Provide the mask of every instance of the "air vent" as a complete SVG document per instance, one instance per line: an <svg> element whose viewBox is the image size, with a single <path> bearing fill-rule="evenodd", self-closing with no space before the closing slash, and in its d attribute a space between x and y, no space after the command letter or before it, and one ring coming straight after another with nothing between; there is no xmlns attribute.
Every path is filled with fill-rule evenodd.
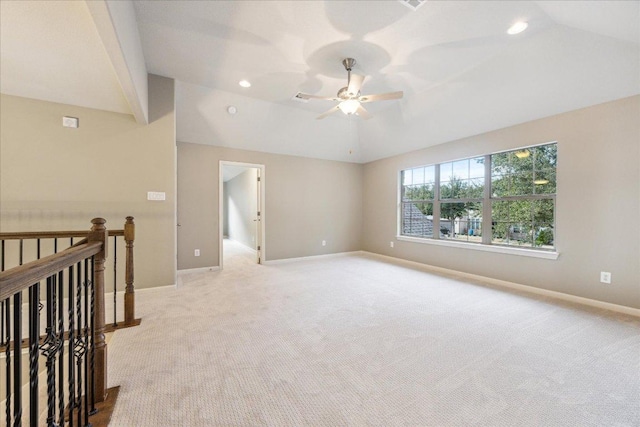
<svg viewBox="0 0 640 427"><path fill-rule="evenodd" d="M302 94L299 92L291 99L293 100L304 103L308 103L309 101L309 99L302 98L300 95Z"/></svg>
<svg viewBox="0 0 640 427"><path fill-rule="evenodd" d="M426 0L398 0L398 1L414 11L415 11L425 3L426 3Z"/></svg>

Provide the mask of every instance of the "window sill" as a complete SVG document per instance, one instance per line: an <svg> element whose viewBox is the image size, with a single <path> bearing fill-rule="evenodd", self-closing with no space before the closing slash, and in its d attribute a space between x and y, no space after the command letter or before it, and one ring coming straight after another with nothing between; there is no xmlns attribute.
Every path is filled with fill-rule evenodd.
<svg viewBox="0 0 640 427"><path fill-rule="evenodd" d="M438 240L426 238L419 238L397 235L396 240L431 245L453 247L480 251L506 254L520 256L547 259L555 260L560 256L559 252L551 251L544 251L532 249L523 249L514 247L510 247L489 245L485 245L478 243L470 243L445 240Z"/></svg>

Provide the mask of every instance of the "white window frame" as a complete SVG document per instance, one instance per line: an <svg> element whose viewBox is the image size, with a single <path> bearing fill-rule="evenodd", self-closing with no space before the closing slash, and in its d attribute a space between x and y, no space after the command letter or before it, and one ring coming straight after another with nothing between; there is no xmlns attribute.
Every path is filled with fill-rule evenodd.
<svg viewBox="0 0 640 427"><path fill-rule="evenodd" d="M484 155L478 155L449 161L445 161L430 165L419 165L406 167L397 171L397 217L396 240L414 243L450 247L487 252L499 253L520 256L554 260L558 259L560 254L555 243L556 236L554 234L554 250L542 250L534 248L526 248L495 244L491 243L491 232L492 228L491 215L491 202L495 200L491 196L491 156L495 154L523 150L551 144L557 144L557 140L543 143L500 151ZM472 158L485 157L485 169L484 192L482 203L483 210L482 225L482 243L474 242L469 242L440 239L439 233L434 232L432 237L417 237L402 235L402 203L403 171L415 168L432 166L436 166L436 183L434 201L434 230L439 228L440 201L439 197L440 185L440 165L461 160L474 159ZM556 194L545 197L554 199L554 231L555 229L556 209L555 202L557 191L557 167L556 169Z"/></svg>

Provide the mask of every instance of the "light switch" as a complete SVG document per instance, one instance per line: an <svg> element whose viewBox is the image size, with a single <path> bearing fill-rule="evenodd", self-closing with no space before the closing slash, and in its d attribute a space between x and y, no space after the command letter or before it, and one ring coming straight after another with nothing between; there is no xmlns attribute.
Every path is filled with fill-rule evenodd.
<svg viewBox="0 0 640 427"><path fill-rule="evenodd" d="M166 197L165 192L148 192L147 195L147 200L158 201L162 201L166 200Z"/></svg>

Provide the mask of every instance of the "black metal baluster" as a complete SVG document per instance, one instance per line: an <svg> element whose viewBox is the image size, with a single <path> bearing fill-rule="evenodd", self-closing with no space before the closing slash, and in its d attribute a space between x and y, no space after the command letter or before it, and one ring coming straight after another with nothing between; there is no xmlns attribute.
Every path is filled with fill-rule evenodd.
<svg viewBox="0 0 640 427"><path fill-rule="evenodd" d="M95 295L94 256L91 256L91 270L90 293L90 335L91 345L90 350L91 394L91 409L90 414L92 415L98 412L95 406L95 330Z"/></svg>
<svg viewBox="0 0 640 427"><path fill-rule="evenodd" d="M60 271L58 274L58 339L60 344L58 347L58 408L59 412L58 417L58 426L64 426L64 411L65 407L64 394L64 317L64 271Z"/></svg>
<svg viewBox="0 0 640 427"><path fill-rule="evenodd" d="M78 412L77 417L78 423L78 427L82 426L82 393L83 387L82 364L84 353L82 325L82 300L81 302L82 292L83 274L81 262L78 262L77 288L76 299L76 308L78 337L76 339L76 345L74 348L74 355L76 363L77 381L77 399L75 407L77 408ZM86 278L86 269L84 275Z"/></svg>
<svg viewBox="0 0 640 427"><path fill-rule="evenodd" d="M39 237L37 240L37 259L40 259L41 257L41 240Z"/></svg>
<svg viewBox="0 0 640 427"><path fill-rule="evenodd" d="M30 388L29 396L30 408L30 422L31 426L37 426L39 415L39 411L38 402L39 398L38 387L38 370L40 327L39 305L40 291L40 283L36 283L29 288L29 366Z"/></svg>
<svg viewBox="0 0 640 427"><path fill-rule="evenodd" d="M46 335L45 340L41 348L43 354L46 358L47 376L47 426L52 426L55 418L55 356L57 348L56 342L57 338L53 332L55 317L55 275L47 278L46 318Z"/></svg>
<svg viewBox="0 0 640 427"><path fill-rule="evenodd" d="M74 420L73 413L75 406L75 380L74 351L75 345L74 341L75 337L74 308L74 266L70 266L68 274L68 346L69 350L68 363L68 382L69 404L69 418L68 416L69 427L74 427Z"/></svg>
<svg viewBox="0 0 640 427"><path fill-rule="evenodd" d="M4 300L0 302L0 346L4 346L5 344L5 340L4 342L5 336L5 302Z"/></svg>
<svg viewBox="0 0 640 427"><path fill-rule="evenodd" d="M20 239L19 242L19 265L23 265L23 250L24 246L23 239Z"/></svg>
<svg viewBox="0 0 640 427"><path fill-rule="evenodd" d="M117 280L117 236L114 236L114 256L113 260L114 270L113 268L114 273L113 294L113 300L114 308L113 306L114 317L114 321L113 326L117 328L117 306L116 302Z"/></svg>
<svg viewBox="0 0 640 427"><path fill-rule="evenodd" d="M84 410L85 426L89 426L89 390L90 392L89 383L89 335L89 310L88 306L89 298L88 292L90 284L88 259L85 259L84 268L85 266L84 300L84 311L85 315L84 318L83 339L85 348L84 355L84 374L85 382L84 391L85 389L84 398Z"/></svg>
<svg viewBox="0 0 640 427"><path fill-rule="evenodd" d="M22 402L21 389L22 383L21 379L22 369L21 347L22 329L22 292L19 292L14 295L14 318L13 323L14 329L13 333L14 339L13 347L14 369L13 377L14 399L13 405L14 415L14 426L19 427L22 423Z"/></svg>
<svg viewBox="0 0 640 427"><path fill-rule="evenodd" d="M11 425L11 400L12 396L11 389L11 354L10 349L11 331L10 300L8 297L5 301L6 311L5 310L6 330L6 336L5 340L6 344L5 350L6 364L6 389L6 425L9 426Z"/></svg>

